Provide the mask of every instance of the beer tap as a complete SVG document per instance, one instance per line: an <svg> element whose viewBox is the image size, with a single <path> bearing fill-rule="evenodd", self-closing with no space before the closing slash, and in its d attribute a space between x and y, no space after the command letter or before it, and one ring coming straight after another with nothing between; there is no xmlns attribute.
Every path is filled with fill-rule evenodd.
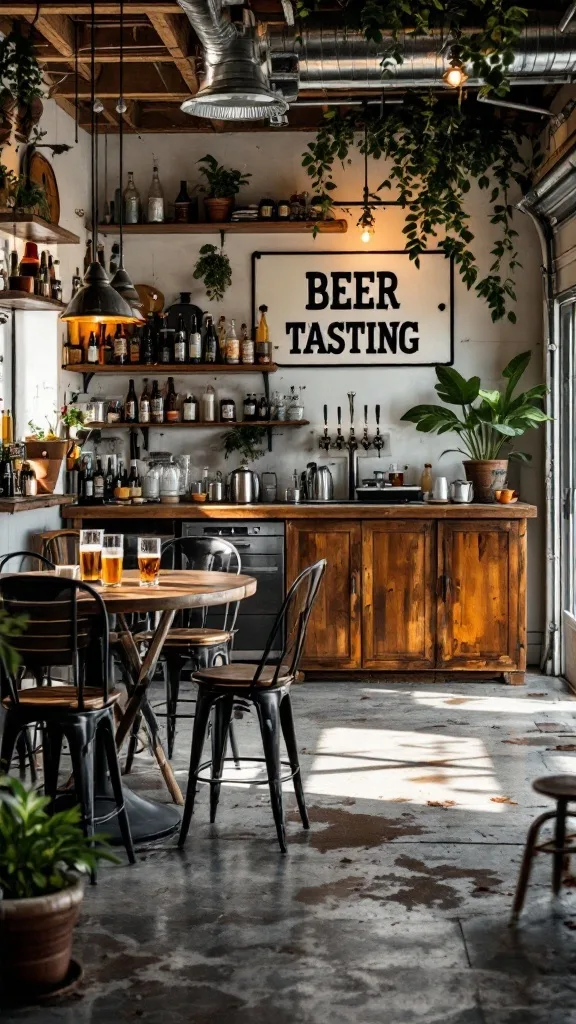
<svg viewBox="0 0 576 1024"><path fill-rule="evenodd" d="M335 439L332 443L331 447L336 450L343 451L346 445L344 437L342 433L341 426L341 408L339 405L337 408L337 434Z"/></svg>
<svg viewBox="0 0 576 1024"><path fill-rule="evenodd" d="M379 458L386 443L380 432L380 406L378 403L375 407L376 431L372 444L377 453Z"/></svg>
<svg viewBox="0 0 576 1024"><path fill-rule="evenodd" d="M349 392L348 396L350 412L350 430L348 439L345 443L348 453L348 496L349 500L354 500L356 496L356 492L358 472L358 454L357 456L358 442L355 434L354 423L354 404L355 392Z"/></svg>
<svg viewBox="0 0 576 1024"><path fill-rule="evenodd" d="M354 422L354 403L355 393L353 392L346 393L349 401L350 415L350 431L348 440L345 444L349 451L356 451L358 447L358 442L355 435Z"/></svg>
<svg viewBox="0 0 576 1024"><path fill-rule="evenodd" d="M368 405L364 405L364 427L363 436L360 443L366 452L372 447L372 443L368 436Z"/></svg>
<svg viewBox="0 0 576 1024"><path fill-rule="evenodd" d="M319 438L319 445L320 449L326 452L330 451L331 444L331 440L328 434L328 408L326 404L323 406L324 420L324 431L323 435Z"/></svg>

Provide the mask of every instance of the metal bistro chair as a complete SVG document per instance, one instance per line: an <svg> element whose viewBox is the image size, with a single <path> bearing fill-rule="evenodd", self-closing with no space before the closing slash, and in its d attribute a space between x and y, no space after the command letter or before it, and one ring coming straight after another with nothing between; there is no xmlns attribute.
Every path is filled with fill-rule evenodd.
<svg viewBox="0 0 576 1024"><path fill-rule="evenodd" d="M265 763L273 813L281 852L286 853L286 842L281 783L292 777L303 828L309 828L301 776L290 695L290 688L296 677L311 613L327 563L324 558L303 571L292 585L274 624L259 664L235 663L198 670L193 677L199 685L192 740L188 785L179 842L182 847L187 836L194 808L197 781L205 781L210 783L210 821L214 823L219 799L224 761L232 760L224 756L233 704L239 698L254 705L258 715L265 758L241 757L241 761ZM213 755L211 761L200 764L210 713L215 708ZM290 774L281 778L281 767L287 764L280 759L280 727L286 744ZM282 635L286 636L281 657L276 665L270 663L270 653ZM210 779L202 778L201 773L210 767Z"/></svg>
<svg viewBox="0 0 576 1024"><path fill-rule="evenodd" d="M0 602L9 613L28 616L24 633L11 639L25 670L29 670L38 681L53 666L68 665L72 671L73 685L36 686L18 691L17 678L2 666L7 681L2 703L6 713L0 755L0 771L8 772L18 735L31 723L41 723L43 736L45 793L53 802L57 796L59 766L63 738L67 740L71 758L76 796L81 808L83 828L87 836L93 836L95 826L117 815L129 862L135 862L129 823L124 804L119 766L114 737L113 707L120 696L119 691L109 689L109 630L107 612L101 596L90 585L70 579L39 574L0 576ZM110 813L97 819L94 815L94 764L95 746L97 757L107 761L115 807ZM85 685L86 668L94 685ZM89 608L88 600L96 607Z"/></svg>
<svg viewBox="0 0 576 1024"><path fill-rule="evenodd" d="M180 698L180 686L184 670L188 668L194 671L229 663L239 605L239 601L215 608L190 609L179 613L163 647L162 655L166 664L166 686L165 699L167 724L168 758L173 757L177 717L190 718L194 716L185 714L178 716L178 705ZM168 542L162 549L162 562L178 569L229 572L238 575L241 571L241 558L235 546L224 538L211 537L207 538L180 538ZM153 635L150 631L135 635L136 643L150 643ZM231 726L230 739L234 757L238 762L238 754L233 730ZM219 619L216 624L207 625L208 616ZM197 703L191 698L183 698L182 703Z"/></svg>
<svg viewBox="0 0 576 1024"><path fill-rule="evenodd" d="M79 565L79 557L80 531L71 529L56 530L39 534L42 554L57 565Z"/></svg>

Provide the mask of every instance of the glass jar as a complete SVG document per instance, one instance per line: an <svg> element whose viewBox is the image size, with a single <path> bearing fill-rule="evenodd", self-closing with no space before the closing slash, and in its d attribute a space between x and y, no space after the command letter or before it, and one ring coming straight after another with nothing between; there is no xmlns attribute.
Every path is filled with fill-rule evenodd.
<svg viewBox="0 0 576 1024"><path fill-rule="evenodd" d="M229 398L225 398L220 400L220 422L236 422L236 410L235 401Z"/></svg>
<svg viewBox="0 0 576 1024"><path fill-rule="evenodd" d="M202 422L215 422L216 416L216 399L214 387L212 385L208 385L201 397L200 408Z"/></svg>
<svg viewBox="0 0 576 1024"><path fill-rule="evenodd" d="M160 496L160 479L162 470L160 465L156 463L151 463L142 481L142 495L145 499L152 500L158 500Z"/></svg>
<svg viewBox="0 0 576 1024"><path fill-rule="evenodd" d="M272 346L270 341L257 341L255 343L255 363L261 365L266 364L270 364L272 360Z"/></svg>

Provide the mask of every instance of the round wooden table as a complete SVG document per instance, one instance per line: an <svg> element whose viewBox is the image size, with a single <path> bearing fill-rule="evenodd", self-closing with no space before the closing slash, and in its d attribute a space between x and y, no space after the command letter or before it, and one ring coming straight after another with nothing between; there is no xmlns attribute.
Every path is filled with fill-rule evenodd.
<svg viewBox="0 0 576 1024"><path fill-rule="evenodd" d="M223 605L245 599L256 592L257 581L250 576L211 571L187 570L160 570L159 586L139 587L139 570L128 570L123 573L121 586L114 588L91 584L101 595L109 613L117 616L117 626L112 637L121 655L128 680L128 698L116 734L116 745L120 749L141 711L150 737L152 749L174 803L182 806L183 797L161 743L156 719L147 699L147 691L153 680L159 656L176 613L183 609ZM144 799L126 787L124 794L134 842L139 842L162 838L175 832L181 822L177 807ZM130 613L161 612L146 654L142 660L125 617ZM95 802L109 800L107 777L97 770ZM115 818L104 825L103 830L115 840Z"/></svg>

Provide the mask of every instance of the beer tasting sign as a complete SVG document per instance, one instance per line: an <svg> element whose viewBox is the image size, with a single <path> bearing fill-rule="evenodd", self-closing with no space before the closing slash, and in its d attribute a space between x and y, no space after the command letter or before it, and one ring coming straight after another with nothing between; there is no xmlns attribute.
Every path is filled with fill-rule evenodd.
<svg viewBox="0 0 576 1024"><path fill-rule="evenodd" d="M256 323L259 305L266 304L273 360L282 366L315 367L410 366L451 365L453 361L453 263L440 252L431 250L422 255L420 268L416 267L405 251L313 252L256 252L252 256L253 314Z"/></svg>

